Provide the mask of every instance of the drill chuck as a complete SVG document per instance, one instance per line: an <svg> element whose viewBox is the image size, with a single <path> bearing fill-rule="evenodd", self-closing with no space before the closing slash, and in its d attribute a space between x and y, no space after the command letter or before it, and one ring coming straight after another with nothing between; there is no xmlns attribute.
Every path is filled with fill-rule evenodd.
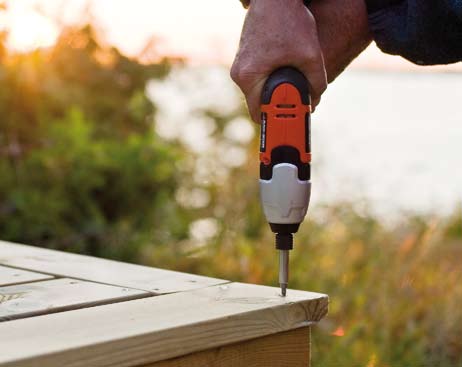
<svg viewBox="0 0 462 367"><path fill-rule="evenodd" d="M277 250L292 250L293 248L293 237L292 233L286 233L288 234L280 233L276 233L275 237L276 247Z"/></svg>

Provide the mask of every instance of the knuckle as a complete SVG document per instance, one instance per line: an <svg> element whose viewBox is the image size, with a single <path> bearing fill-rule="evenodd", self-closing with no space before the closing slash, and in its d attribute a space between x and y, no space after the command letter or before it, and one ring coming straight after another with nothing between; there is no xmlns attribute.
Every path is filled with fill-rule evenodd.
<svg viewBox="0 0 462 367"><path fill-rule="evenodd" d="M320 62L321 57L320 50L313 48L310 47L310 48L305 49L302 54L301 57L305 63L310 64L316 63Z"/></svg>
<svg viewBox="0 0 462 367"><path fill-rule="evenodd" d="M230 75L233 81L237 84L243 89L247 89L246 87L250 84L251 84L253 80L256 73L251 69L247 67L244 67L238 63L237 64L233 64L230 71Z"/></svg>
<svg viewBox="0 0 462 367"><path fill-rule="evenodd" d="M237 83L238 83L240 74L239 70L239 66L235 61L232 66L230 70L230 76L233 81Z"/></svg>

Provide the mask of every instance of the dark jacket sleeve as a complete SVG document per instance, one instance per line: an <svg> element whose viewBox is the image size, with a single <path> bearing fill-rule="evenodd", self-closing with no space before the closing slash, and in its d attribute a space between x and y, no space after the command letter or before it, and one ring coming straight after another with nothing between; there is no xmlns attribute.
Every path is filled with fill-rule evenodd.
<svg viewBox="0 0 462 367"><path fill-rule="evenodd" d="M366 0L369 16L369 22L376 43L381 50L389 54L400 55L414 63L422 65L445 64L462 61L462 0Z"/></svg>

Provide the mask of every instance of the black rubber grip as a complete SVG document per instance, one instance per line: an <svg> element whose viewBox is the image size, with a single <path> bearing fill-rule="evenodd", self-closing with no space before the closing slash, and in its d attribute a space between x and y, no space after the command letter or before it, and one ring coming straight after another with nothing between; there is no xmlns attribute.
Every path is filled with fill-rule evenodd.
<svg viewBox="0 0 462 367"><path fill-rule="evenodd" d="M264 85L261 98L261 104L268 104L271 102L271 98L274 91L278 86L284 83L289 83L296 87L300 94L303 104L307 105L311 104L310 94L309 83L306 77L300 71L295 68L291 67L284 67L277 69L271 73Z"/></svg>

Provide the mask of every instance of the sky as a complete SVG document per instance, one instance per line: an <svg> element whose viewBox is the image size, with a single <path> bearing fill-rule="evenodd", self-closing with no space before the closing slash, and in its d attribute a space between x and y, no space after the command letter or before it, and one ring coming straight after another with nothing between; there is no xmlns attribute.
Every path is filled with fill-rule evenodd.
<svg viewBox="0 0 462 367"><path fill-rule="evenodd" d="M17 50L29 50L34 48L53 44L63 24L79 22L90 19L95 20L108 42L117 46L126 54L135 56L140 54L150 40L154 40L156 51L161 54L186 57L194 63L218 63L230 65L237 47L245 12L238 0L96 0L6 0L8 12L0 17L0 28L10 29L9 46ZM385 70L426 71L462 71L462 62L455 65L425 68L414 66L399 57L384 55L373 44L353 63L352 68Z"/></svg>

